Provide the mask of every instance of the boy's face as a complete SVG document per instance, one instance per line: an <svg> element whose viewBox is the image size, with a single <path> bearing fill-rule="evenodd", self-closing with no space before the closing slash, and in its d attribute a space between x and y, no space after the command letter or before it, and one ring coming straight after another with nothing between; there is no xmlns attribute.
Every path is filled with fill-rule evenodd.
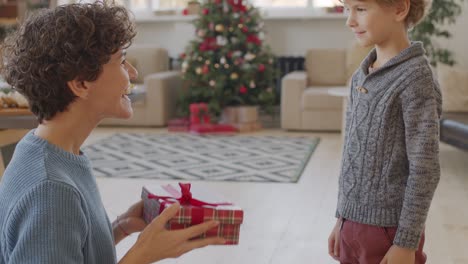
<svg viewBox="0 0 468 264"><path fill-rule="evenodd" d="M396 7L388 6L377 3L376 0L345 0L344 4L348 17L346 24L354 33L358 41L362 46L377 45L383 45L391 39L392 35L398 34L398 31L404 29L401 22L396 20Z"/></svg>

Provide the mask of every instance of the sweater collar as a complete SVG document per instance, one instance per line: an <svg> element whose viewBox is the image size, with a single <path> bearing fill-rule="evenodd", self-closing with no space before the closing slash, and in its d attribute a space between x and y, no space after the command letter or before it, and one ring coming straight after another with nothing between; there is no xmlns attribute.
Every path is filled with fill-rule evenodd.
<svg viewBox="0 0 468 264"><path fill-rule="evenodd" d="M410 46L402 51L396 56L391 59L381 67L377 69L374 72L400 64L415 57L421 56L425 54L425 50L422 43L423 42L411 42ZM360 68L366 75L369 74L369 68L377 58L376 49L374 48L366 57L361 64Z"/></svg>

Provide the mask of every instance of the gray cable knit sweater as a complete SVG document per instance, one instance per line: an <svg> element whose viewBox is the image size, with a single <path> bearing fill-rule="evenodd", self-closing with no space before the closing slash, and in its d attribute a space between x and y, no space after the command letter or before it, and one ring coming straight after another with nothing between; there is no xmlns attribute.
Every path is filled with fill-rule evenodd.
<svg viewBox="0 0 468 264"><path fill-rule="evenodd" d="M346 119L345 142L339 186L337 216L360 223L379 226L398 226L394 244L406 248L417 249L431 202L440 177L439 152L439 122L442 100L438 83L424 54L425 50L420 42L413 42L411 46L389 61L384 66L371 73L367 71L376 58L375 49L370 53L353 76Z"/></svg>

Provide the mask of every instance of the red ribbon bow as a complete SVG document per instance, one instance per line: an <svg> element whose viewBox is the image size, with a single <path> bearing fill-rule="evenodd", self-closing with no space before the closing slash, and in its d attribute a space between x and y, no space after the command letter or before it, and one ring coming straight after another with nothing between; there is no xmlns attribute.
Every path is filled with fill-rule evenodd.
<svg viewBox="0 0 468 264"><path fill-rule="evenodd" d="M149 193L147 198L152 199L163 200L163 203L160 205L164 205L171 200L176 200L182 205L188 205L200 207L203 206L212 206L214 207L226 205L232 205L232 203L210 203L199 200L192 197L191 188L191 183L179 183L180 188L181 192L179 193L173 186L169 185L162 187L173 196L160 196ZM160 213L164 209L165 205L160 207Z"/></svg>

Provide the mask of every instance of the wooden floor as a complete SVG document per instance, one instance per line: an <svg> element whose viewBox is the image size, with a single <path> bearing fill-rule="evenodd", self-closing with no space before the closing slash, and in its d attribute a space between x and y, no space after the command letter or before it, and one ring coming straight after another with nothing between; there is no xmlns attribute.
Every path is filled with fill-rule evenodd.
<svg viewBox="0 0 468 264"><path fill-rule="evenodd" d="M337 194L337 180L339 170L342 144L340 134L307 134L321 137L321 142L312 156L298 184L252 183L214 182L196 182L204 187L221 193L243 208L245 212L245 220L241 230L240 246L221 246L204 248L187 254L178 259L166 260L160 263L219 264L255 264L316 263L320 264L335 263L327 254L327 238L335 221L334 216ZM440 152L442 175L429 215L426 232L427 240L425 249L429 264L457 264L468 263L468 153L443 144ZM129 205L139 199L141 187L145 185L168 183L162 181L143 179L111 179L97 178L105 206L111 220L126 210ZM151 133L165 133L165 130L138 129L108 129L98 128L86 142L88 144L117 132L129 131ZM119 259L137 239L136 234L120 243L117 248ZM264 130L259 134L290 134L277 130Z"/></svg>

